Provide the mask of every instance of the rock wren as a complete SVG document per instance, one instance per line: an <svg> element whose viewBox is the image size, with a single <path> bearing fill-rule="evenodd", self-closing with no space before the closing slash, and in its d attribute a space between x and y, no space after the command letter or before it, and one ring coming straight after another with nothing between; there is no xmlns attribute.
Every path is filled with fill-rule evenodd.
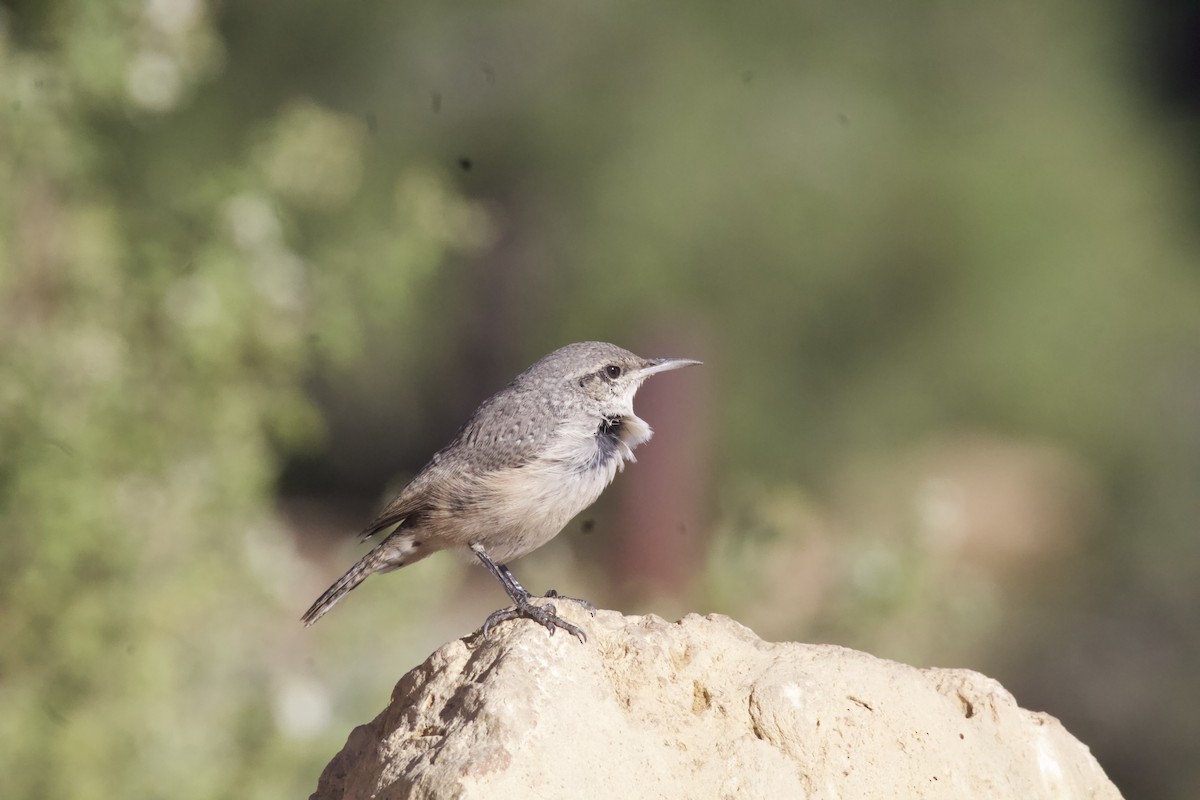
<svg viewBox="0 0 1200 800"><path fill-rule="evenodd" d="M554 606L533 604L530 594L511 573L506 563L538 548L558 534L570 519L594 502L628 461L634 461L633 448L651 438L651 427L633 413L632 400L642 382L652 374L700 363L689 359L645 359L610 343L586 342L568 345L547 355L516 377L508 386L482 403L447 446L441 449L362 532L363 541L394 526L394 530L336 582L304 614L301 621L310 626L369 575L393 571L443 549L475 556L499 581L515 605L492 613L483 624L484 635L497 622L525 617L545 626L552 635L558 626L585 641L584 631L559 617ZM561 597L552 590L545 597Z"/></svg>

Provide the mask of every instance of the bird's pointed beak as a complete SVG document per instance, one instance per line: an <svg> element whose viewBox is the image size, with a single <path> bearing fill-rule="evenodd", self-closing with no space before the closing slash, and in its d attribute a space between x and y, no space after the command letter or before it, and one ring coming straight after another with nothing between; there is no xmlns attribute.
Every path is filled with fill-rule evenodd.
<svg viewBox="0 0 1200 800"><path fill-rule="evenodd" d="M693 365L699 365L703 363L699 361L691 359L673 358L661 358L657 359L646 359L646 366L642 367L640 371L643 377L647 377L654 374Z"/></svg>

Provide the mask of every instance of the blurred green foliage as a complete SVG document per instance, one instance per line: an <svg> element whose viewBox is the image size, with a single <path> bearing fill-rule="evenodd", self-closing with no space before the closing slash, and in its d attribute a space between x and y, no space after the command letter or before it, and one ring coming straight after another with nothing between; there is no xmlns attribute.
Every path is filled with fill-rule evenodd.
<svg viewBox="0 0 1200 800"><path fill-rule="evenodd" d="M199 3L60 3L34 19L9 13L0 29L0 292L0 526L0 562L6 565L0 595L0 794L6 797L235 797L298 794L309 789L318 761L296 777L297 752L270 722L279 671L275 619L257 609L279 604L266 582L284 579L273 556L256 572L246 550L280 538L270 510L279 452L302 447L321 433L320 417L301 387L313 364L342 365L361 348L365 325L406 309L414 285L435 267L459 231L436 212L470 212L434 170L371 177L365 122L305 100L288 101L260 118L221 112L218 103L193 98L220 70L222 45L208 8Z"/></svg>
<svg viewBox="0 0 1200 800"><path fill-rule="evenodd" d="M51 0L0 5L0 529L0 795L7 797L289 797L308 791L350 724L379 707L385 689L447 632L427 615L455 586L450 562L419 564L335 626L303 634L293 620L326 576L306 576L275 506L283 463L324 462L331 473L378 485L380 471L415 468L472 405L536 356L570 339L701 343L708 362L712 461L708 566L689 601L736 615L767 636L820 636L915 661L963 660L1023 688L1098 752L1132 797L1193 797L1200 780L1181 750L1200 730L1176 697L1197 694L1195 490L1200 454L1196 351L1200 336L1196 188L1179 167L1181 145L1138 99L1120 5L1061 0L1039 6L718 4L592 5L364 3ZM954 542L955 516L978 495L995 500L980 516L1009 518L974 556ZM1157 693L1143 684L1154 666L1172 678Z"/></svg>

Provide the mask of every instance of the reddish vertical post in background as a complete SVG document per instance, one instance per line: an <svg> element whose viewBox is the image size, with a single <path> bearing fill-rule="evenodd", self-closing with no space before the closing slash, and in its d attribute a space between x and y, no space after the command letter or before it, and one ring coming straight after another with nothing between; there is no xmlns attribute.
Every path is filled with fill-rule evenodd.
<svg viewBox="0 0 1200 800"><path fill-rule="evenodd" d="M634 474L621 483L610 563L612 583L636 594L682 594L688 590L697 571L703 565L712 509L710 399L713 369L701 337L672 334L656 335L637 342L638 353L646 357L685 357L707 362L645 384L636 397L635 410L655 431L652 441L636 450L638 462L627 468Z"/></svg>

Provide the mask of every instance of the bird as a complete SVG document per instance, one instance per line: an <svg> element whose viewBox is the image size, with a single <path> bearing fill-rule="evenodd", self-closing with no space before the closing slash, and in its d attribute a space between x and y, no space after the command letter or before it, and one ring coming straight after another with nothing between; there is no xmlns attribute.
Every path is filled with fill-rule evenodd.
<svg viewBox="0 0 1200 800"><path fill-rule="evenodd" d="M538 604L512 573L507 564L549 542L576 515L596 501L626 463L636 461L632 450L650 439L653 429L633 412L633 398L645 380L655 374L701 363L687 358L643 358L614 344L592 341L565 345L535 362L501 390L482 402L447 445L438 451L361 532L362 542L391 531L313 603L300 620L309 627L371 574L392 572L444 549L478 560L499 582L514 605L489 614L481 629L485 639L496 623L524 618L545 626L551 635L561 628L586 643L585 631L560 617L553 603ZM549 590L543 598L573 600L594 612L590 603Z"/></svg>

